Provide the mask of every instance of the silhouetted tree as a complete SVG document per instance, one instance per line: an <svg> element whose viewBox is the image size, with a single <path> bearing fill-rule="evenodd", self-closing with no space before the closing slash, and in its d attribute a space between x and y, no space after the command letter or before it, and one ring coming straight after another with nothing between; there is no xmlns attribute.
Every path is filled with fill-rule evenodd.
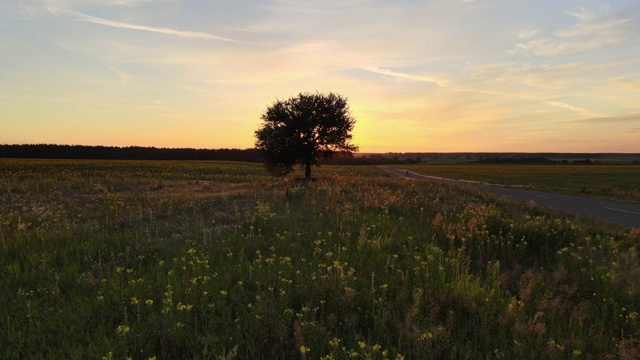
<svg viewBox="0 0 640 360"><path fill-rule="evenodd" d="M355 119L351 116L346 98L332 93L326 94L318 94L300 93L297 97L293 97L285 101L275 101L261 117L263 124L255 133L256 139L255 147L263 153L266 169L274 176L283 176L291 172L296 164L305 165L305 179L311 178L311 165L319 166L319 160L329 158L336 153L350 153L357 151L357 147L349 143L352 137L351 132L355 124Z"/></svg>

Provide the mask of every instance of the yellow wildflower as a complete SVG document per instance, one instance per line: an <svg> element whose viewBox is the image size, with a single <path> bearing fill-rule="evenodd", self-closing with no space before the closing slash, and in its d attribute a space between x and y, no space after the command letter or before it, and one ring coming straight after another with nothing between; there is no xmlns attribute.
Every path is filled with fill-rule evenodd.
<svg viewBox="0 0 640 360"><path fill-rule="evenodd" d="M130 331L130 327L125 325L120 325L117 327L117 331L119 334L123 334L123 335L129 332Z"/></svg>

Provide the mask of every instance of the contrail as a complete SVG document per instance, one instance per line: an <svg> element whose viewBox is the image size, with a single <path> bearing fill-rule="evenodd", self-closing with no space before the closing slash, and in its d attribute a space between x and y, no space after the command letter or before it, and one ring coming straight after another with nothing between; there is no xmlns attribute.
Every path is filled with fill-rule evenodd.
<svg viewBox="0 0 640 360"><path fill-rule="evenodd" d="M241 41L201 32L185 31L161 27L154 27L143 25L133 24L110 20L93 16L67 9L53 8L48 7L48 10L54 14L67 14L75 17L82 21L111 27L144 31L158 33L181 37L207 39L227 42L242 43Z"/></svg>

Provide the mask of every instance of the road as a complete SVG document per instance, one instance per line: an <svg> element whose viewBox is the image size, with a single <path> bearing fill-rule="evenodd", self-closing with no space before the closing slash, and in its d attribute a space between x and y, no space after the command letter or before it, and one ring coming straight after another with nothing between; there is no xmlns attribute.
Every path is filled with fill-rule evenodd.
<svg viewBox="0 0 640 360"><path fill-rule="evenodd" d="M441 183L477 189L526 201L533 201L537 204L564 211L579 216L606 221L615 224L630 227L640 228L640 205L598 198L593 198L566 194L545 192L487 185L481 183L469 181L448 179L423 175L386 166L380 166L380 168L393 174L409 179Z"/></svg>

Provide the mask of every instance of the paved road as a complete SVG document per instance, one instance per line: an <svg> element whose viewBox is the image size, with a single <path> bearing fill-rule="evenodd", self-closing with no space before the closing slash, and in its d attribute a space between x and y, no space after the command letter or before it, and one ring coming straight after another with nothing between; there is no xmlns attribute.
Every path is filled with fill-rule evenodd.
<svg viewBox="0 0 640 360"><path fill-rule="evenodd" d="M533 200L537 204L565 211L575 215L597 219L624 226L640 228L640 205L604 199L579 196L565 194L544 192L486 185L481 183L461 180L455 180L423 175L381 165L380 168L393 174L409 179L435 182L477 189L526 201Z"/></svg>

